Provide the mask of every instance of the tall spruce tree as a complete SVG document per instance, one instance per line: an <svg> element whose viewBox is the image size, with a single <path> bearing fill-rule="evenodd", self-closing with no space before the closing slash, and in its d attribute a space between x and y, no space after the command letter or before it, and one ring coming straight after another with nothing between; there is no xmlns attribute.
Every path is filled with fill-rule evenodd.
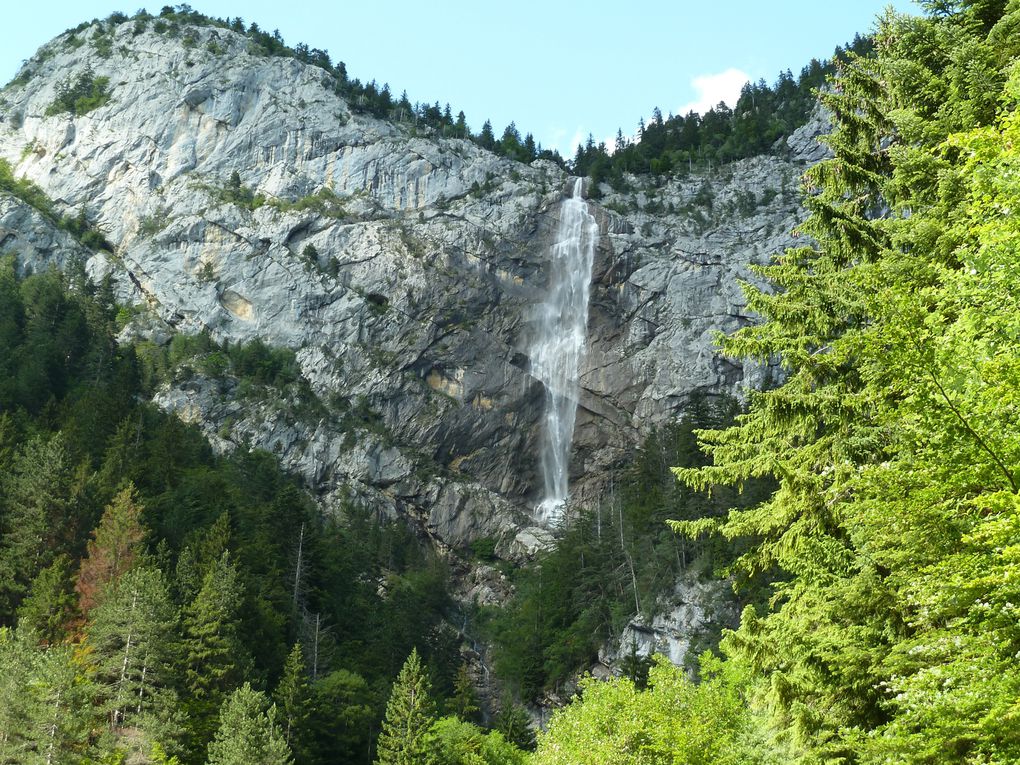
<svg viewBox="0 0 1020 765"><path fill-rule="evenodd" d="M62 641L80 620L77 604L78 599L74 591L75 583L72 560L66 553L62 553L35 577L27 595L17 611L19 630L29 631L43 644L55 644Z"/></svg>
<svg viewBox="0 0 1020 765"><path fill-rule="evenodd" d="M945 3L928 19L887 14L876 33L875 58L847 57L823 100L833 117L832 158L808 170L805 203L812 215L800 228L815 244L792 250L761 271L773 289L749 292L749 306L766 320L724 341L727 355L780 360L787 374L781 387L752 395L749 412L732 428L700 433L714 465L677 471L691 486L739 485L755 476L774 476L779 487L768 501L718 520L702 519L677 525L690 536L713 530L751 545L740 563L747 572L782 571L769 612L745 610L740 629L723 642L728 654L758 672L757 694L774 709L773 725L801 762L1013 762L1020 754L1008 698L1015 698L1019 634L1000 617L1017 589L1008 581L1003 529L1016 527L1020 440L1015 435L1015 386L1020 382L1015 301L1018 236L1009 213L1020 201L1010 177L1017 160L1011 133L1019 90L1014 39L1020 12L1015 3Z"/></svg>
<svg viewBox="0 0 1020 765"><path fill-rule="evenodd" d="M98 704L106 714L110 728L116 730L136 721L144 714L161 711L153 706L168 700L163 692L173 685L172 671L179 646L179 636L176 631L177 611L170 599L168 586L161 572L151 566L137 566L105 585L101 602L91 611L91 621L87 627L86 638L97 679L102 687Z"/></svg>
<svg viewBox="0 0 1020 765"><path fill-rule="evenodd" d="M142 507L137 501L133 485L129 485L120 491L105 509L98 526L93 532L87 546L86 558L81 561L76 587L80 597L79 607L86 617L102 596L104 589L134 566L143 552L143 542L146 532L140 521Z"/></svg>
<svg viewBox="0 0 1020 765"><path fill-rule="evenodd" d="M311 710L312 696L302 650L300 644L295 644L288 655L282 675L273 695L273 699L279 712L278 719L284 739L300 761L307 759L305 755L307 751L307 734Z"/></svg>
<svg viewBox="0 0 1020 765"><path fill-rule="evenodd" d="M48 438L36 436L15 457L11 474L4 477L5 496L0 512L0 613L12 613L26 593L28 586L41 570L50 565L58 553L67 549L67 533L73 533L77 492L73 473L63 437L58 433Z"/></svg>
<svg viewBox="0 0 1020 765"><path fill-rule="evenodd" d="M210 744L208 760L209 765L292 765L293 758L277 720L277 707L269 705L263 693L253 690L249 683L245 683L225 700L220 716L220 723L214 739Z"/></svg>
<svg viewBox="0 0 1020 765"><path fill-rule="evenodd" d="M189 723L192 731L192 747L198 749L207 742L215 729L216 716L225 696L240 686L250 666L250 658L241 638L239 614L243 598L243 589L239 574L228 553L224 553L206 575L194 601L185 608L183 623L184 682Z"/></svg>
<svg viewBox="0 0 1020 765"><path fill-rule="evenodd" d="M435 703L431 696L431 685L426 668L422 665L416 648L414 648L399 673L393 686L377 746L376 765L428 765L435 760L434 746L429 732L436 720Z"/></svg>

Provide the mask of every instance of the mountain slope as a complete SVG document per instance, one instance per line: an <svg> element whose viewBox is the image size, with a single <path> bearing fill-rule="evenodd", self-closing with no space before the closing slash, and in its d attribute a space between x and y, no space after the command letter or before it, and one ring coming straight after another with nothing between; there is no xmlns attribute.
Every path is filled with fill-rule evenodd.
<svg viewBox="0 0 1020 765"><path fill-rule="evenodd" d="M144 308L125 332L163 342L173 333L207 331L218 341L241 342L256 338L295 350L300 368L323 407L303 412L277 404L239 405L232 387L195 375L158 393L159 404L201 422L216 446L226 450L243 440L276 452L286 466L302 474L328 507L355 496L414 518L441 544L458 547L480 537L500 538L503 555L530 548L543 533L531 527L543 390L527 371L534 305L543 297L546 259L567 177L549 161L524 165L493 155L468 141L416 134L413 129L357 113L338 95L333 75L297 60L262 56L246 37L223 28L187 25L174 37L148 24L99 22L47 44L2 94L0 155L70 214L82 213L113 244L115 254L91 253L89 271L114 276L120 301ZM786 156L744 160L706 177L693 176L606 197L592 207L600 225L582 398L575 438L575 497L598 497L608 474L651 427L679 414L692 390L731 391L763 374L715 356L712 337L751 321L736 280L750 277L746 266L782 249L801 214L793 191L813 145L801 135ZM53 107L70 88L106 77L109 99L83 115ZM35 265L65 257L63 242L38 248ZM4 230L21 231L22 225L7 215Z"/></svg>

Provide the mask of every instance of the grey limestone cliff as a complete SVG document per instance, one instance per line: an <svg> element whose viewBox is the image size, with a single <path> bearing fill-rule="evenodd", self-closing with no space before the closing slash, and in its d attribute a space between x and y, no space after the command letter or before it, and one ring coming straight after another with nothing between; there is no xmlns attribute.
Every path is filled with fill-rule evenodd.
<svg viewBox="0 0 1020 765"><path fill-rule="evenodd" d="M157 396L158 405L199 423L222 451L244 442L272 450L330 506L353 495L415 520L440 546L461 547L482 536L497 538L506 556L534 549L546 536L530 519L537 490L536 451L543 392L529 372L529 344L545 283L548 249L568 177L553 163L518 164L463 140L427 134L358 113L336 94L332 74L292 59L262 57L243 36L215 27L187 28L187 42L127 23L93 26L47 44L0 96L0 153L19 175L37 183L63 212L83 214L114 246L114 254L86 252L43 216L9 197L0 198L0 248L19 252L26 267L38 269L79 254L94 275L112 274L120 301L144 309L125 332L163 343L174 332L208 331L220 341L256 339L295 350L304 376L328 409L362 412L372 423L303 412L271 402L242 402L228 381L198 377L166 387ZM736 392L770 373L721 357L714 350L714 336L752 322L738 282L787 244L802 214L795 194L804 164L816 160L815 126L793 138L782 156L758 157L656 186L634 178L635 192L606 194L592 209L600 226L573 464L576 497L592 499L649 428L681 414L692 391ZM87 70L109 78L110 102L82 116L46 113L61 86Z"/></svg>

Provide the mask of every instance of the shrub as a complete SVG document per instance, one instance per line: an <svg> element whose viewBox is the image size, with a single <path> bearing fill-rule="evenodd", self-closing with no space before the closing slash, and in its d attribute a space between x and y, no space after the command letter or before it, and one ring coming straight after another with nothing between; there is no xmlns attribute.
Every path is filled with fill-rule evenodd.
<svg viewBox="0 0 1020 765"><path fill-rule="evenodd" d="M91 68L88 68L73 79L69 79L57 86L57 96L55 100L46 110L46 115L51 116L63 113L69 113L75 116L81 116L102 106L110 100L109 85L109 77L96 77Z"/></svg>

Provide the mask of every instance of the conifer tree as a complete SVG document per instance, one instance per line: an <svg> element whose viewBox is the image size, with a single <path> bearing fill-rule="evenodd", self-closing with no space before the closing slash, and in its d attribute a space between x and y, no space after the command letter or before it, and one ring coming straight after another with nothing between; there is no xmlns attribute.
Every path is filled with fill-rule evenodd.
<svg viewBox="0 0 1020 765"><path fill-rule="evenodd" d="M429 733L436 719L435 703L431 697L431 686L427 671L423 666L415 647L394 682L377 746L376 765L428 765L434 761L434 749Z"/></svg>
<svg viewBox="0 0 1020 765"><path fill-rule="evenodd" d="M0 765L77 765L94 754L92 735L96 722L91 700L96 689L74 658L72 647L64 645L39 648L29 636L21 636L8 629L1 629L0 637Z"/></svg>
<svg viewBox="0 0 1020 765"><path fill-rule="evenodd" d="M74 592L75 583L70 556L62 552L48 567L42 570L33 581L28 594L17 611L19 630L29 631L43 644L54 644L62 641L78 619L77 598Z"/></svg>
<svg viewBox="0 0 1020 765"><path fill-rule="evenodd" d="M113 731L153 709L154 703L166 699L155 691L171 686L177 638L175 628L177 613L170 599L167 583L158 569L143 565L126 572L106 585L103 598L91 613L91 622L87 627L87 640L97 679L101 683L100 708L106 712L109 726Z"/></svg>
<svg viewBox="0 0 1020 765"><path fill-rule="evenodd" d="M723 641L728 653L761 674L759 692L775 712L773 723L798 748L797 762L1010 762L1020 756L1020 742L1006 730L1016 713L1006 711L1017 690L1015 620L1007 627L996 604L1012 603L1016 589L1003 574L1003 527L1016 528L1020 441L1015 436L1015 390L1020 381L1013 338L1018 331L1014 296L1016 291L1015 171L1015 109L1020 88L1014 41L1020 8L997 3L927 4L940 12L928 18L885 15L876 34L875 58L848 55L823 101L833 116L832 157L807 172L809 218L800 228L816 244L789 251L760 272L772 282L771 290L749 290L748 306L765 320L725 341L727 355L782 359L786 381L775 389L751 395L750 410L733 428L700 433L715 464L677 472L691 486L742 485L749 477L773 475L779 487L770 499L748 510L732 510L723 521L705 519L677 525L688 535L716 529L729 539L751 541L740 565L745 572L784 571L769 611L745 610L740 629Z"/></svg>
<svg viewBox="0 0 1020 765"><path fill-rule="evenodd" d="M28 640L22 639L12 629L0 628L0 698L4 699L0 706L0 765L17 765L25 760L31 744L28 735L36 712L31 683L31 668L34 661L35 648Z"/></svg>
<svg viewBox="0 0 1020 765"><path fill-rule="evenodd" d="M264 694L251 688L250 684L246 682L225 699L220 716L220 722L214 740L209 744L208 765L292 765L293 757L277 721L277 709L275 705L269 706Z"/></svg>
<svg viewBox="0 0 1020 765"><path fill-rule="evenodd" d="M86 617L102 596L104 588L128 571L135 565L143 551L142 545L146 532L140 521L142 508L136 499L133 485L128 485L117 494L105 509L99 524L92 534L92 539L88 542L86 556L81 565L76 586L80 599L79 607Z"/></svg>
<svg viewBox="0 0 1020 765"><path fill-rule="evenodd" d="M304 742L311 709L311 690L300 644L295 644L289 654L284 667L283 674L273 695L274 701L279 712L278 717L284 739L293 752L301 759L306 749Z"/></svg>
<svg viewBox="0 0 1020 765"><path fill-rule="evenodd" d="M502 701L495 727L503 736L506 740L523 749L533 748L535 743L535 736L527 713L520 705L516 704L510 695L506 693Z"/></svg>
<svg viewBox="0 0 1020 765"><path fill-rule="evenodd" d="M58 434L46 439L40 436L31 440L16 456L11 475L5 478L5 496L0 513L0 613L11 613L24 596L30 583L41 570L50 565L63 546L65 531L73 526L74 506L73 475L62 436Z"/></svg>
<svg viewBox="0 0 1020 765"><path fill-rule="evenodd" d="M186 607L183 620L184 632L184 683L187 695L186 705L193 734L193 746L199 746L211 736L217 712L227 694L239 687L250 664L250 660L239 633L239 613L243 597L243 589L237 569L230 560L229 553L224 553L206 575L201 589L193 602Z"/></svg>
<svg viewBox="0 0 1020 765"><path fill-rule="evenodd" d="M314 683L311 727L314 732L315 756L322 762L359 762L367 760L366 754L370 749L372 731L377 714L371 704L371 692L365 678L342 668L331 672Z"/></svg>
<svg viewBox="0 0 1020 765"><path fill-rule="evenodd" d="M477 722L479 717L480 709L474 683L466 662L459 666L454 683L454 695L452 701L453 709L458 718L467 722Z"/></svg>

